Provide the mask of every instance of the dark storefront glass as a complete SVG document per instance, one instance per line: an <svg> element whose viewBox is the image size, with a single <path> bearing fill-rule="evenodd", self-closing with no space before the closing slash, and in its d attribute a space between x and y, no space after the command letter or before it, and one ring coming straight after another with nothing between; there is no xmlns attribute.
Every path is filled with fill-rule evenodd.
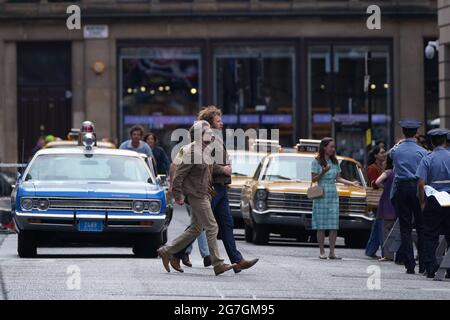
<svg viewBox="0 0 450 320"><path fill-rule="evenodd" d="M311 128L311 136L316 139L320 139L326 136L334 136L337 141L337 150L339 154L352 157L364 163L366 145L366 131L369 126L369 98L371 102L372 116L372 141L383 140L390 143L390 92L391 88L390 79L390 61L389 48L384 46L316 46L310 47L308 55ZM365 83L366 65L370 71L370 83ZM368 52L370 52L372 59L367 63ZM366 84L370 95L365 91Z"/></svg>
<svg viewBox="0 0 450 320"><path fill-rule="evenodd" d="M169 151L171 133L174 129L191 127L200 106L201 96L200 78L201 70L201 57L200 48L172 47L159 47L157 48L124 48L120 51L121 83L121 109L122 133L121 140L128 139L128 129L135 124L140 124L158 135L163 146Z"/></svg>
<svg viewBox="0 0 450 320"><path fill-rule="evenodd" d="M436 53L432 59L427 59L424 54L425 94L425 110L426 128L425 132L434 128L438 128L440 124L439 113L439 88L438 65L438 54ZM427 45L429 40L424 41L424 52Z"/></svg>
<svg viewBox="0 0 450 320"><path fill-rule="evenodd" d="M215 78L215 103L223 109L225 125L230 128L240 128L244 129L251 128L280 129L280 144L289 146L294 144L294 64L294 48L289 46L221 46L214 49Z"/></svg>

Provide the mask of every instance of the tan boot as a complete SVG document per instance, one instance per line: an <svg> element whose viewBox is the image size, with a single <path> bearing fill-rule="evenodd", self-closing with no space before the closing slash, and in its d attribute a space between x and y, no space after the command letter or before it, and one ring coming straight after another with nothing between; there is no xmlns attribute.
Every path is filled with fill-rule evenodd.
<svg viewBox="0 0 450 320"><path fill-rule="evenodd" d="M171 255L170 258L170 265L177 271L182 273L185 271L182 268L180 264L181 259L176 257L173 255Z"/></svg>
<svg viewBox="0 0 450 320"><path fill-rule="evenodd" d="M170 272L170 265L169 267L170 260L170 256L164 249L164 247L162 247L157 250L158 255L161 257L163 264L163 265L167 272Z"/></svg>
<svg viewBox="0 0 450 320"><path fill-rule="evenodd" d="M243 270L248 269L255 265L259 260L260 259L255 259L249 260L241 259L243 260L239 261L233 269L235 273L238 273L242 271Z"/></svg>

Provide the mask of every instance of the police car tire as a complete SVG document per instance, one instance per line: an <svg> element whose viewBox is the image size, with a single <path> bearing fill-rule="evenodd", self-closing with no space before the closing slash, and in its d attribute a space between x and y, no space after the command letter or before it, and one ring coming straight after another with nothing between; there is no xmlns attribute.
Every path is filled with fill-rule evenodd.
<svg viewBox="0 0 450 320"><path fill-rule="evenodd" d="M168 240L168 231L167 229L163 231L162 238L162 245L166 244Z"/></svg>
<svg viewBox="0 0 450 320"><path fill-rule="evenodd" d="M245 232L245 241L251 243L253 240L253 228L250 226L246 224L245 223L245 228L244 226Z"/></svg>
<svg viewBox="0 0 450 320"><path fill-rule="evenodd" d="M37 246L35 240L34 234L32 232L28 231L21 231L18 235L18 247L17 251L20 258L31 258L36 256L37 252Z"/></svg>
<svg viewBox="0 0 450 320"><path fill-rule="evenodd" d="M268 229L267 226L258 224L254 224L253 233L253 243L259 245L265 245L268 243L270 234Z"/></svg>

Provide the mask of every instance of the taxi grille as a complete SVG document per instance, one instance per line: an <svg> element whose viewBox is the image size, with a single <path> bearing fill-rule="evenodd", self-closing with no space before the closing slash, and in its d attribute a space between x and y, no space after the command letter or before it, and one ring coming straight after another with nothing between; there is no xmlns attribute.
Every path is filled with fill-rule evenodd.
<svg viewBox="0 0 450 320"><path fill-rule="evenodd" d="M241 196L241 188L229 188L228 190L228 194L229 202L231 206L240 206Z"/></svg>
<svg viewBox="0 0 450 320"><path fill-rule="evenodd" d="M313 201L307 198L306 194L299 194L277 193L269 193L267 200L267 209L289 210L308 211L312 211L312 207ZM340 196L339 199L339 206L340 214L344 215L347 214L366 214L366 198L356 198Z"/></svg>
<svg viewBox="0 0 450 320"><path fill-rule="evenodd" d="M105 199L71 199L53 198L49 198L49 209L56 209L89 210L110 210L112 211L117 210L121 210L132 211L133 205L133 200Z"/></svg>

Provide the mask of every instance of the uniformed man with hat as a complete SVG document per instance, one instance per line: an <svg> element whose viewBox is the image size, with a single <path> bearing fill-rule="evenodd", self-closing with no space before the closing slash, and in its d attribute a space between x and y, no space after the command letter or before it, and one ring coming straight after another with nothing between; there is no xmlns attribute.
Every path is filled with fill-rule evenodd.
<svg viewBox="0 0 450 320"><path fill-rule="evenodd" d="M435 197L430 196L425 201L424 186L429 185L440 192L442 191L450 193L450 153L446 147L446 138L449 130L441 128L429 130L428 135L431 139L432 144L434 148L433 152L423 158L420 163L415 176L419 179L419 197L422 209L424 207L423 215L424 219L425 258L426 273L428 278L434 278L436 272L439 266L436 259L436 248L437 248L440 234L445 234L447 241L450 239L450 207L441 207Z"/></svg>
<svg viewBox="0 0 450 320"><path fill-rule="evenodd" d="M423 157L427 155L427 151L417 144L415 137L417 133L417 129L421 126L421 122L414 120L403 120L399 122L402 129L405 139L395 146L390 151L390 155L394 163L394 170L395 176L391 196L400 225L402 255L407 274L415 274L415 265L414 252L412 238L412 233L413 223L417 232L418 238L419 264L419 272L424 272L424 266L423 262L424 252L423 225L423 220L419 200L417 194L417 181L416 172L419 164Z"/></svg>

